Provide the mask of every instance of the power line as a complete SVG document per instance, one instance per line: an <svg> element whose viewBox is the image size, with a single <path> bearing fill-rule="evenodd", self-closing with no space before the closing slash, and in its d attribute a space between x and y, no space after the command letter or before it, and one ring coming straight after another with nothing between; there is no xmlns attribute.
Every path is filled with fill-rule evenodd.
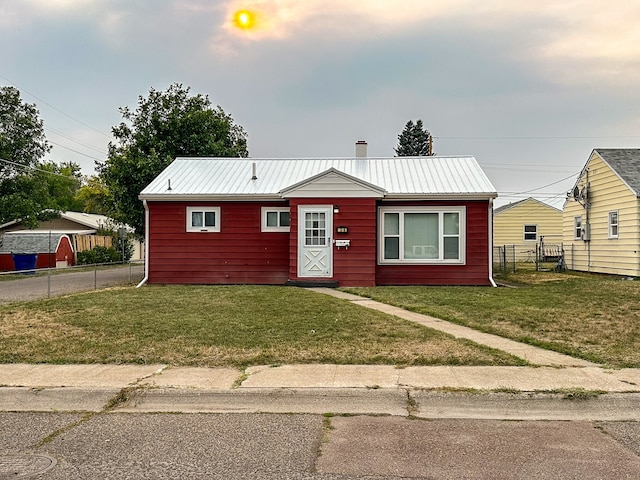
<svg viewBox="0 0 640 480"><path fill-rule="evenodd" d="M15 162L0 158L0 162L8 163L9 164L22 168L29 169L43 173L45 173L62 177L67 179L71 178L75 178L73 176L60 174L55 172L53 172L35 167L27 165L25 165Z"/></svg>
<svg viewBox="0 0 640 480"><path fill-rule="evenodd" d="M433 136L434 139L444 139L467 140L533 140L556 139L629 139L640 138L640 135L624 135L596 136L590 135L592 136Z"/></svg>
<svg viewBox="0 0 640 480"><path fill-rule="evenodd" d="M104 149L100 149L80 140L74 138L64 133L49 127L45 126L44 125L44 129L71 141L85 147L95 151L99 153L104 153Z"/></svg>
<svg viewBox="0 0 640 480"><path fill-rule="evenodd" d="M580 172L578 172L559 180L543 186L526 191L517 193L518 194L526 194L534 192L538 190L552 186L567 180L578 175L579 175Z"/></svg>
<svg viewBox="0 0 640 480"><path fill-rule="evenodd" d="M15 87L31 96L36 99L40 102L48 106L61 114L94 131L95 132L100 134L111 140L111 138L102 132L94 128L82 121L66 113L35 95L27 90L20 87L6 77L0 74L0 78L1 78L8 82Z"/></svg>
<svg viewBox="0 0 640 480"><path fill-rule="evenodd" d="M104 159L97 158L89 155L70 148L50 140L47 140L48 142L65 149L75 153L86 157L97 161L101 161L101 163Z"/></svg>

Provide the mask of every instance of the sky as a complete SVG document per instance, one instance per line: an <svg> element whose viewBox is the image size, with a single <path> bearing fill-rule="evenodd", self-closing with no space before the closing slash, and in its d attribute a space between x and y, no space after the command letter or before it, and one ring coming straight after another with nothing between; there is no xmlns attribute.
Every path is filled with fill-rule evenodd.
<svg viewBox="0 0 640 480"><path fill-rule="evenodd" d="M150 88L165 90L174 82L191 88L191 93L207 95L247 131L249 155L256 158L354 157L356 140L366 140L370 157L391 157L407 121L421 119L433 136L436 155L474 155L498 191L497 206L531 196L560 208L593 148L640 148L640 0L542 0L531 2L503 0L185 0L0 0L0 84L19 87L23 101L36 104L53 148L46 160L78 162L86 176L94 173L95 162L104 161L113 126L122 122L119 107L135 108L139 96L147 97ZM233 15L242 10L251 12L252 28L237 28Z"/></svg>

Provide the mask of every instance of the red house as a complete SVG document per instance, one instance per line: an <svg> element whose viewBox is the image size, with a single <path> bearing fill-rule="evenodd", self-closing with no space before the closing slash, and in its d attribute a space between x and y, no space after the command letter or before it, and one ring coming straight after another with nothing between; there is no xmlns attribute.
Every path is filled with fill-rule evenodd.
<svg viewBox="0 0 640 480"><path fill-rule="evenodd" d="M497 196L495 189L473 157L410 157L376 158L356 157L352 158L301 159L178 158L140 193L146 212L146 280L150 283L239 284L285 284L349 286L397 285L492 285L492 200Z"/></svg>

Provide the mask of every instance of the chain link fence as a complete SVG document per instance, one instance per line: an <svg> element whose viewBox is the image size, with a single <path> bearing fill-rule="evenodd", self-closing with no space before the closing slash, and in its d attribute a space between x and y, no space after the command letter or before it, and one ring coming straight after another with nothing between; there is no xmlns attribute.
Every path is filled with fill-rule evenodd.
<svg viewBox="0 0 640 480"><path fill-rule="evenodd" d="M122 285L131 285L138 284L144 277L144 261L102 264L77 266L62 268L51 268L4 272L0 272L0 303L7 303L19 301L29 301Z"/></svg>
<svg viewBox="0 0 640 480"><path fill-rule="evenodd" d="M548 243L541 241L534 244L511 245L493 246L493 273L505 275L516 272L519 265L523 266L527 264L531 265L535 265L535 269L539 271L552 270L563 270L566 268L564 258L564 249L562 244Z"/></svg>

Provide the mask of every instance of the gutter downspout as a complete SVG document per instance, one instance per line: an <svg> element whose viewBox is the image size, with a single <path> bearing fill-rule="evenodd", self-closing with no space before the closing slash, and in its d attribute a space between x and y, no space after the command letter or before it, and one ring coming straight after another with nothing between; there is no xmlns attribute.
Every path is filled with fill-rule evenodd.
<svg viewBox="0 0 640 480"><path fill-rule="evenodd" d="M489 281L493 287L498 287L493 278L493 199L490 199L488 205L488 238L489 250L488 254L489 260Z"/></svg>
<svg viewBox="0 0 640 480"><path fill-rule="evenodd" d="M147 200L143 200L143 204L145 212L145 240L144 244L145 250L145 276L135 288L139 288L148 282L149 274L149 219L150 215L148 207Z"/></svg>

